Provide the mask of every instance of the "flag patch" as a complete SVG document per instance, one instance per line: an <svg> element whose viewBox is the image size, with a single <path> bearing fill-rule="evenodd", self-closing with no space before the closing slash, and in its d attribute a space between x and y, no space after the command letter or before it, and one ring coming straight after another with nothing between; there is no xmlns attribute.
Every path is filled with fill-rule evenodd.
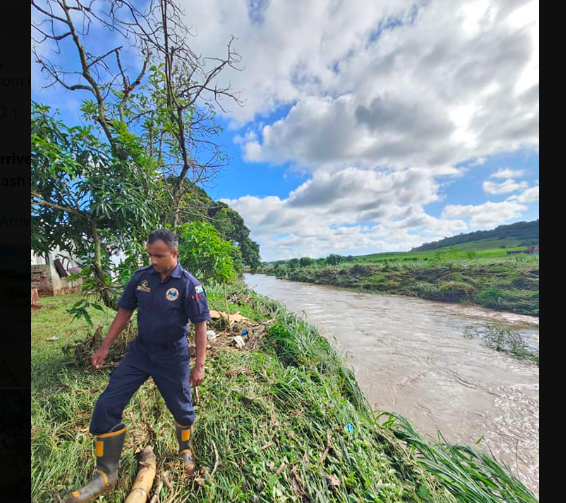
<svg viewBox="0 0 566 503"><path fill-rule="evenodd" d="M195 287L195 290L197 294L202 293L203 293L204 289L203 289L202 285L199 285Z"/></svg>

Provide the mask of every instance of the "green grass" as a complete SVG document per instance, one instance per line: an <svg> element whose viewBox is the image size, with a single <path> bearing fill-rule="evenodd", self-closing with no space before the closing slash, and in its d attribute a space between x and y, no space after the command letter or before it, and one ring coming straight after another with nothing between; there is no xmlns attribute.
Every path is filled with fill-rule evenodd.
<svg viewBox="0 0 566 503"><path fill-rule="evenodd" d="M379 426L351 371L345 368L328 342L315 329L274 302L249 291L231 291L232 312L239 311L256 320L274 319L261 348L254 352L218 351L207 359L206 379L201 388L193 441L200 471L197 477L188 479L182 475L171 416L152 381L143 385L125 411L124 420L129 428L123 456L119 484L115 491L98 501L115 503L124 501L133 481L136 466L135 451L150 443L157 453L159 473L167 471L175 491L165 488L160 501L239 502L305 502L453 503L457 501L481 503L485 500L458 498L449 492L442 479L432 475L388 428ZM92 438L87 431L95 400L107 384L111 368L96 371L82 368L62 353L60 346L86 334L84 322L73 325L63 309L76 301L77 295L42 300L43 309L32 314L32 500L38 503L55 501L89 480L93 469ZM222 305L220 291L210 288L208 292L212 305ZM95 323L108 324L111 319L97 312L92 315ZM56 342L45 341L55 333L62 338ZM494 498L489 502L506 501Z"/></svg>
<svg viewBox="0 0 566 503"><path fill-rule="evenodd" d="M439 433L439 442L432 442L428 440L404 418L396 414L386 413L380 416L387 418L385 426L393 431L397 438L406 442L409 448L417 455L418 463L441 480L453 495L460 501L467 501L481 503L500 501L507 503L538 503L536 497L521 483L511 476L509 469L481 451L468 446L449 445Z"/></svg>

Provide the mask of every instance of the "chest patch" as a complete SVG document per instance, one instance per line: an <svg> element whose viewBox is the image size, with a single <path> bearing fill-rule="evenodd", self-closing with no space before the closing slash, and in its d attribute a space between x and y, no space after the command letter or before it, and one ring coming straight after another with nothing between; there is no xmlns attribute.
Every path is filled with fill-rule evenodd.
<svg viewBox="0 0 566 503"><path fill-rule="evenodd" d="M172 288L168 290L167 289L166 296L167 300L172 301L176 300L179 296L179 292L176 288Z"/></svg>
<svg viewBox="0 0 566 503"><path fill-rule="evenodd" d="M139 285L138 284L137 290L145 292L150 292L151 290L148 286L148 282L149 281L145 280Z"/></svg>

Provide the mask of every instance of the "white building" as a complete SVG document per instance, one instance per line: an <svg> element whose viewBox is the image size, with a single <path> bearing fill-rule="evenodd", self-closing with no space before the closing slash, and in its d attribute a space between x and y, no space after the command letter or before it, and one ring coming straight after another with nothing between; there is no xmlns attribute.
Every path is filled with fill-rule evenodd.
<svg viewBox="0 0 566 503"><path fill-rule="evenodd" d="M70 280L67 278L79 270L81 266L74 257L68 253L57 248L46 256L38 256L32 250L31 255L31 288L38 290L39 296L49 296L58 295L80 291L82 281L80 279L76 280Z"/></svg>

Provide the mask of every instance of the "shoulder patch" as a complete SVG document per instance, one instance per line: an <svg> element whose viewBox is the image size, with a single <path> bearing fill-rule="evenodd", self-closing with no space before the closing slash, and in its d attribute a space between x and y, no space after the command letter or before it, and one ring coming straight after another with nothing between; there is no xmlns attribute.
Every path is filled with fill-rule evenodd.
<svg viewBox="0 0 566 503"><path fill-rule="evenodd" d="M202 284L201 286L200 284L195 287L195 290L197 294L202 293L203 293L204 289L203 290Z"/></svg>
<svg viewBox="0 0 566 503"><path fill-rule="evenodd" d="M196 287L200 285L201 284L192 274L185 270L183 272L186 278L189 279L190 282L193 287Z"/></svg>

